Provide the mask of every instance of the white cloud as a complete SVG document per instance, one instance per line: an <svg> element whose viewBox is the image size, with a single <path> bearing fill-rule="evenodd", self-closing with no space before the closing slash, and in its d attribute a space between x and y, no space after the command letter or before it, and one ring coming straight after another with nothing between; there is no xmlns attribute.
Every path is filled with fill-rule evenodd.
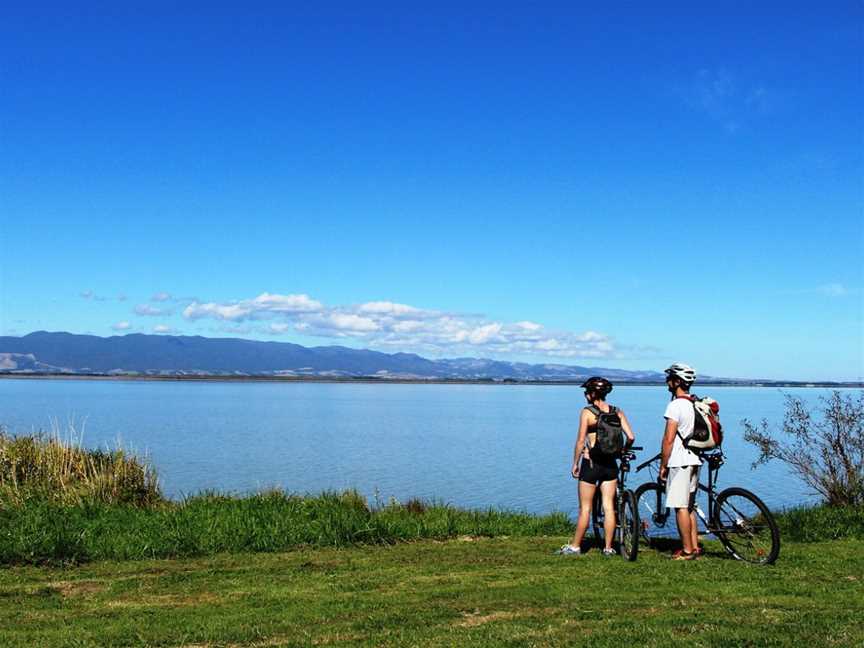
<svg viewBox="0 0 864 648"><path fill-rule="evenodd" d="M829 283L818 287L817 292L825 296L832 297L841 297L846 296L849 292L843 284L839 283Z"/></svg>
<svg viewBox="0 0 864 648"><path fill-rule="evenodd" d="M234 321L243 321L252 313L252 309L235 304L222 305L214 303L208 303L202 304L194 302L184 309L183 315L186 319L195 320L208 317L216 319Z"/></svg>
<svg viewBox="0 0 864 648"><path fill-rule="evenodd" d="M374 301L362 304L357 307L359 312L378 315L386 315L399 318L410 318L415 319L427 317L433 317L439 314L435 311L429 311L402 304L386 301Z"/></svg>
<svg viewBox="0 0 864 648"><path fill-rule="evenodd" d="M320 311L323 307L321 303L309 298L306 294L292 295L283 295L263 293L251 301L255 306L260 307L272 312L294 313L303 312L313 312Z"/></svg>
<svg viewBox="0 0 864 648"><path fill-rule="evenodd" d="M103 302L107 300L108 298L104 296L97 295L91 290L86 290L79 293L80 297L86 300L92 301Z"/></svg>
<svg viewBox="0 0 864 648"><path fill-rule="evenodd" d="M491 323L477 327L468 333L468 341L472 344L481 345L491 341L502 341L502 339L499 335L502 329L502 325L498 323Z"/></svg>
<svg viewBox="0 0 864 648"><path fill-rule="evenodd" d="M183 315L186 319L195 320L208 317L212 318L237 322L248 320L266 319L280 314L285 315L320 312L324 309L323 305L303 294L295 295L283 295L263 293L256 298L226 304L193 302L184 309Z"/></svg>
<svg viewBox="0 0 864 648"><path fill-rule="evenodd" d="M157 302L163 302L170 301L172 298L171 294L164 292L158 292L151 296L150 301Z"/></svg>
<svg viewBox="0 0 864 648"><path fill-rule="evenodd" d="M134 310L135 314L142 316L153 316L158 317L171 315L174 312L170 309L166 309L154 307L147 304L141 304L136 306Z"/></svg>
<svg viewBox="0 0 864 648"><path fill-rule="evenodd" d="M858 294L855 289L848 289L844 284L837 282L832 282L813 287L782 291L778 294L785 295L818 295L831 298L840 298L845 297L851 294Z"/></svg>
<svg viewBox="0 0 864 648"><path fill-rule="evenodd" d="M114 324L111 328L116 331L123 331L128 330L132 328L131 324L127 321L121 321Z"/></svg>
<svg viewBox="0 0 864 648"><path fill-rule="evenodd" d="M751 77L741 70L733 72L722 67L700 69L689 81L684 83L676 91L690 107L704 114L729 134L734 135L758 118L763 118L770 113L775 102L774 92L763 83Z"/></svg>
<svg viewBox="0 0 864 648"><path fill-rule="evenodd" d="M264 293L254 298L224 303L194 301L183 310L185 320L211 319L228 322L235 326L244 323L263 322L254 328L259 333L280 335L292 332L308 336L357 339L370 346L438 353L476 353L540 355L568 358L599 358L612 356L617 349L609 336L593 331L575 332L547 330L543 325L529 320L523 320L512 323L493 321L478 315L459 315L386 301L372 301L354 305L328 306L305 295L284 295Z"/></svg>
<svg viewBox="0 0 864 648"><path fill-rule="evenodd" d="M153 327L152 332L158 334L171 334L176 332L176 330L169 326L160 324Z"/></svg>
<svg viewBox="0 0 864 648"><path fill-rule="evenodd" d="M542 329L542 325L533 322L527 321L518 322L513 325L523 329L527 331L537 331Z"/></svg>

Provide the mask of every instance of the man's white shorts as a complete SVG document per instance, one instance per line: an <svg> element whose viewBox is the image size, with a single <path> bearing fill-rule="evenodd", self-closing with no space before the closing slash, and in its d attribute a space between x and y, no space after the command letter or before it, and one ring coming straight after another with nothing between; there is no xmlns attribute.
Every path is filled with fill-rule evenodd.
<svg viewBox="0 0 864 648"><path fill-rule="evenodd" d="M667 479L666 490L666 506L670 508L691 508L695 499L695 494L698 487L699 470L700 466L670 467Z"/></svg>

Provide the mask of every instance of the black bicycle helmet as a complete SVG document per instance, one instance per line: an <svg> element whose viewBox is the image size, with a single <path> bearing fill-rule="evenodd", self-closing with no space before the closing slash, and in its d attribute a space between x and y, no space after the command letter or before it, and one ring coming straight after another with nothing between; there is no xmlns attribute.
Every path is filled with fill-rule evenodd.
<svg viewBox="0 0 864 648"><path fill-rule="evenodd" d="M613 389L613 384L608 380L602 377L596 376L587 379L581 386L585 390L604 396L610 393Z"/></svg>

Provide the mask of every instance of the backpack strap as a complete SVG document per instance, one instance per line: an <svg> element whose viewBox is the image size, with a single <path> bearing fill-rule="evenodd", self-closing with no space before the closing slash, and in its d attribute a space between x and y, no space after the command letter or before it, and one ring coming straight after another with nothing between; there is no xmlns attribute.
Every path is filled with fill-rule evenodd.
<svg viewBox="0 0 864 648"><path fill-rule="evenodd" d="M602 413L599 408L592 404L583 408L590 412L599 419L599 417ZM588 435L586 433L584 444L584 448L588 451L589 455L589 461L593 467L593 459L591 456L592 446L589 445Z"/></svg>
<svg viewBox="0 0 864 648"><path fill-rule="evenodd" d="M594 405L590 405L585 407L585 408L598 417L602 414L606 414L608 412L602 412L598 407ZM608 414L611 414L617 412L617 408L613 405L609 405L609 410Z"/></svg>
<svg viewBox="0 0 864 648"><path fill-rule="evenodd" d="M696 409L695 403L697 399L696 395L688 394L689 395L676 397L675 400L680 399L684 399L691 403L694 415L694 434L695 432L696 417L699 415ZM676 429L676 433L683 445L685 450L695 454L695 451L689 448L686 441L680 431L680 426Z"/></svg>

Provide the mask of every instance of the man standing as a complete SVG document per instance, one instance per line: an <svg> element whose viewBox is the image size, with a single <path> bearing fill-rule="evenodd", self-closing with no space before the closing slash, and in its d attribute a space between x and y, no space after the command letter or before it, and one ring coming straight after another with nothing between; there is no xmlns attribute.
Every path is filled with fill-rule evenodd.
<svg viewBox="0 0 864 648"><path fill-rule="evenodd" d="M672 555L674 560L693 560L700 552L698 546L698 528L694 509L701 461L698 455L686 448L683 440L692 436L695 420L695 414L689 391L696 378L695 371L688 365L676 363L665 370L667 387L673 396L664 413L666 422L661 454L660 478L666 480L666 506L675 509L678 529L683 548Z"/></svg>

